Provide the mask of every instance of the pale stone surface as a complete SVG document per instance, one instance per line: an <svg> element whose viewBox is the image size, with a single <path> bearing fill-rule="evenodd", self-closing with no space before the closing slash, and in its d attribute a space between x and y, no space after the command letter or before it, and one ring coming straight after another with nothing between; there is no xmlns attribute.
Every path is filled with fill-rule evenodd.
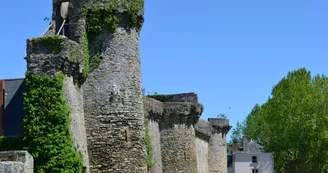
<svg viewBox="0 0 328 173"><path fill-rule="evenodd" d="M73 79L74 78L70 77L66 76L64 80L64 97L67 101L67 105L70 109L70 130L72 134L74 146L82 155L85 168L87 173L89 172L89 159L87 149L87 142L85 124L84 116L83 101L83 94L82 90L78 88L78 86L74 84Z"/></svg>
<svg viewBox="0 0 328 173"><path fill-rule="evenodd" d="M161 128L161 148L162 152L163 170L164 173L177 173L181 172L192 173L197 173L197 164L196 151L195 134L194 129L192 125L176 124L169 128Z"/></svg>
<svg viewBox="0 0 328 173"><path fill-rule="evenodd" d="M221 118L209 118L209 123L212 127L213 131L212 132L212 136L210 140L209 147L209 172L212 173L227 173L227 159L226 138L226 134L227 134L231 127L229 124L229 120Z"/></svg>
<svg viewBox="0 0 328 173"><path fill-rule="evenodd" d="M227 173L227 159L226 146L226 142L225 133L224 135L221 133L216 133L211 137L209 147L209 172L212 173Z"/></svg>
<svg viewBox="0 0 328 173"><path fill-rule="evenodd" d="M149 122L149 135L151 140L152 152L152 158L153 166L151 170L149 171L155 171L155 173L162 173L162 162L161 151L160 136L159 123L163 116L164 107L163 103L154 99L147 97L143 97L143 102L145 118L147 118Z"/></svg>
<svg viewBox="0 0 328 173"><path fill-rule="evenodd" d="M158 122L151 120L149 122L149 130L151 142L152 148L152 160L154 165L152 170L156 172L157 173L162 173L162 160L161 153L160 136L159 126Z"/></svg>
<svg viewBox="0 0 328 173"><path fill-rule="evenodd" d="M0 152L0 173L33 173L33 166L34 162L33 161L33 157L26 151L6 151L4 152Z"/></svg>
<svg viewBox="0 0 328 173"><path fill-rule="evenodd" d="M24 164L21 162L17 162L7 161L5 162L0 162L0 173L27 173L27 172L24 171ZM33 173L34 172L29 172L29 173Z"/></svg>
<svg viewBox="0 0 328 173"><path fill-rule="evenodd" d="M197 159L197 163L198 173L207 173L208 171L208 151L209 153L208 146L208 141L206 141L200 138L196 137L196 145Z"/></svg>

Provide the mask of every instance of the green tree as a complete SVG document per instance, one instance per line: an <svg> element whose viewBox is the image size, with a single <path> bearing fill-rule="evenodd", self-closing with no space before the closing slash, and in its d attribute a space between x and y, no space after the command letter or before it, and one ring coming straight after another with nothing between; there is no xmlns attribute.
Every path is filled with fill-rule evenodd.
<svg viewBox="0 0 328 173"><path fill-rule="evenodd" d="M236 126L237 127L233 128L230 136L231 140L229 143L232 144L234 141L235 139L237 143L237 146L238 148L242 146L242 142L243 134L244 125L238 121L237 120Z"/></svg>
<svg viewBox="0 0 328 173"><path fill-rule="evenodd" d="M253 138L259 140L266 148L275 152L275 172L282 173L323 173L328 172L328 151L327 149L328 143L328 78L323 75L317 75L312 79L311 73L303 68L290 72L276 85L273 88L271 96L266 103L261 106L255 106L246 120L246 126L244 132Z"/></svg>
<svg viewBox="0 0 328 173"><path fill-rule="evenodd" d="M261 106L257 104L256 104L251 111L247 116L244 123L245 124L243 130L243 134L246 135L249 140L251 139L256 142L259 143L261 143L259 134L260 135L259 131L261 126L260 116Z"/></svg>

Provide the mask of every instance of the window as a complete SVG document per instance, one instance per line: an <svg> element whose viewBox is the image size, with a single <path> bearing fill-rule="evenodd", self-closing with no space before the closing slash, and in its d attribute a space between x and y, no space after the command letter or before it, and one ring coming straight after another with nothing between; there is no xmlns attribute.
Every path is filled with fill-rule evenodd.
<svg viewBox="0 0 328 173"><path fill-rule="evenodd" d="M252 173L258 173L258 169L252 169Z"/></svg>
<svg viewBox="0 0 328 173"><path fill-rule="evenodd" d="M257 156L252 156L252 163L257 163Z"/></svg>

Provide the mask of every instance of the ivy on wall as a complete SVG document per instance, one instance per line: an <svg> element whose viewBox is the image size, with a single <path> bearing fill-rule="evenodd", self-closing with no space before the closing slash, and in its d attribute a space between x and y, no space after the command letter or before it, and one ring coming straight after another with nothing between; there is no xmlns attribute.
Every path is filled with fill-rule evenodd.
<svg viewBox="0 0 328 173"><path fill-rule="evenodd" d="M128 23L127 27L135 27L140 29L141 25L139 19L139 13L143 8L144 4L144 0L132 0L128 2L126 1L114 0L110 0L107 4L95 5L90 5L92 6L86 4L83 9L83 13L86 17L87 29L88 35L92 38L103 31L108 30L112 32L116 30L120 24L120 19L123 17L122 12L126 11L128 15L127 20L127 24Z"/></svg>
<svg viewBox="0 0 328 173"><path fill-rule="evenodd" d="M149 130L150 132L149 121L149 112L147 108L148 108L148 103L144 101L143 104L144 109L143 109L145 121L144 120L145 128L145 134L144 139L146 147L147 157L147 167L148 171L152 169L154 165L152 157L152 148L150 135Z"/></svg>
<svg viewBox="0 0 328 173"><path fill-rule="evenodd" d="M144 137L146 147L147 155L147 166L148 170L152 169L154 164L153 165L152 156L152 149L151 140L149 132L149 120L147 119L145 119L145 139Z"/></svg>
<svg viewBox="0 0 328 173"><path fill-rule="evenodd" d="M22 150L24 146L22 139L23 140L22 136L17 137L13 137L1 136L0 139L0 151L18 150Z"/></svg>
<svg viewBox="0 0 328 173"><path fill-rule="evenodd" d="M83 162L82 157L73 146L73 142L69 126L70 121L69 114L69 110L63 96L63 84L64 76L62 73L58 73L55 77L41 76L26 73L26 91L24 94L24 108L25 112L24 121L24 136L23 140L25 147L34 157L34 162L35 172L40 173L78 173L82 171Z"/></svg>
<svg viewBox="0 0 328 173"><path fill-rule="evenodd" d="M90 72L98 68L101 62L102 58L101 54L103 41L95 38L104 31L112 33L121 25L128 28L135 28L140 29L142 24L140 13L142 12L144 5L144 0L136 0L126 1L116 0L112 0L108 2L103 4L93 4L95 5L85 4L83 7L82 12L85 17L86 21L86 29L83 40L84 68L82 77L84 81Z"/></svg>
<svg viewBox="0 0 328 173"><path fill-rule="evenodd" d="M90 57L89 52L89 43L87 33L84 33L82 46L83 52L83 66L82 77L84 81L86 79L89 72L89 61Z"/></svg>

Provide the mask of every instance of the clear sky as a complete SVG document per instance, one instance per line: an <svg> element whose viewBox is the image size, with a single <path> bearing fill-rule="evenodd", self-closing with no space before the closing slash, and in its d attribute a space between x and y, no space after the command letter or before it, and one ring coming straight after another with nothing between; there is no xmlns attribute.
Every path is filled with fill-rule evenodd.
<svg viewBox="0 0 328 173"><path fill-rule="evenodd" d="M205 108L202 118L215 117L220 113L226 114L233 126L239 121L243 120L256 103L264 103L269 96L272 88L289 71L305 67L314 74L321 73L328 75L328 0L272 0L268 1L258 0L145 0L145 22L141 34L140 42L142 66L143 87L146 88L146 92L171 93L194 92L198 94L200 103L204 104ZM50 22L43 21L43 17L51 17L52 0L44 0L24 1L18 0L8 0L1 3L0 17L1 21L0 34L0 79L23 77L26 69L26 63L23 59L26 55L26 39L40 35Z"/></svg>

